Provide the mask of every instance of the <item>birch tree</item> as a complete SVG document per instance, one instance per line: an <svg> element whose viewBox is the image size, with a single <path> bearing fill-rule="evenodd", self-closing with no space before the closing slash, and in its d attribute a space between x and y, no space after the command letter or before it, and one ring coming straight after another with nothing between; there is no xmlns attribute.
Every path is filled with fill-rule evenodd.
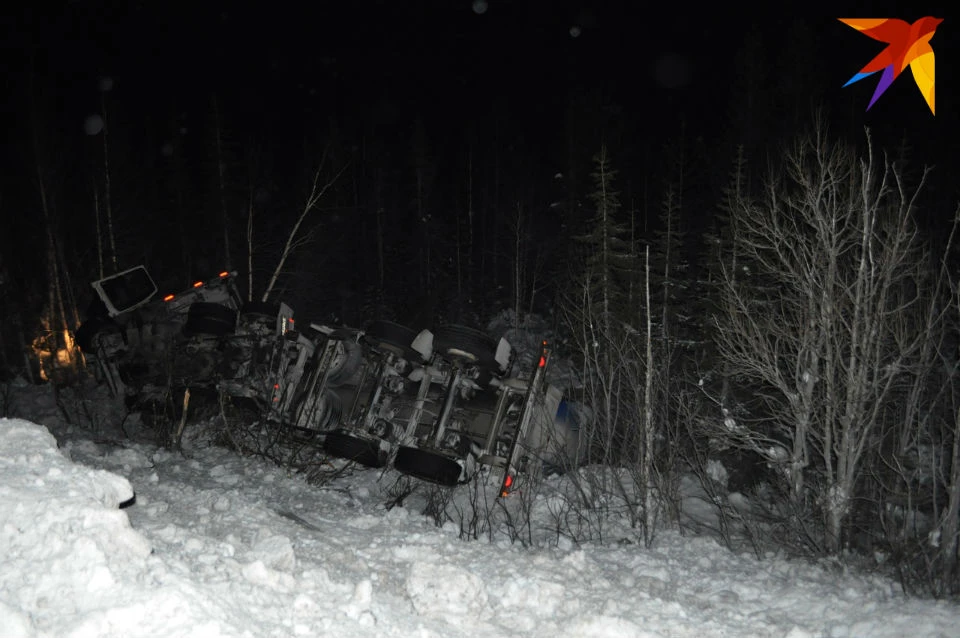
<svg viewBox="0 0 960 638"><path fill-rule="evenodd" d="M799 512L812 507L820 511L819 547L828 554L838 554L864 466L862 462L882 431L883 409L906 372L902 363L923 347L923 333L894 340L898 319L922 303L916 293L919 240L914 219L916 200L924 182L909 190L895 165L874 149L868 131L864 154L828 138L825 128L819 124L811 135L801 138L788 153L781 173L768 181L759 200L738 199L732 211L738 268L723 269L723 308L718 321L718 346L725 363L760 399L751 424L725 419L720 428L725 436L757 451L780 469ZM750 285L759 279L774 285L759 292Z"/></svg>
<svg viewBox="0 0 960 638"><path fill-rule="evenodd" d="M345 164L326 184L321 181L325 164L326 152L324 156L313 175L310 191L305 200L302 208L292 226L280 255L278 262L271 275L260 301L266 302L274 288L287 260L296 250L309 241L309 235L300 235L301 228L308 215L317 207L324 196L347 168ZM253 209L251 203L248 216L248 251L252 252L252 221Z"/></svg>

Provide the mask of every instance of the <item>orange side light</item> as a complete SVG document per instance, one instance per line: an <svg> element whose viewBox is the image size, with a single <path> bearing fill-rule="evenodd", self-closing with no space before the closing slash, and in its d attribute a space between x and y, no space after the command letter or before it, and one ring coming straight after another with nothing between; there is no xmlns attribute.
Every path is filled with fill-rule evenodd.
<svg viewBox="0 0 960 638"><path fill-rule="evenodd" d="M172 301L175 297L175 295L173 294L167 294L167 295L163 297L163 301L166 302Z"/></svg>
<svg viewBox="0 0 960 638"><path fill-rule="evenodd" d="M546 364L546 356L545 352L547 344L547 342L545 339L542 343L542 347L544 351L541 355L538 364L538 368L543 368Z"/></svg>
<svg viewBox="0 0 960 638"><path fill-rule="evenodd" d="M223 271L219 273L219 277L222 278L226 277L230 274L229 273L228 271Z"/></svg>
<svg viewBox="0 0 960 638"><path fill-rule="evenodd" d="M198 288L203 286L203 281L198 281L193 284L194 289L195 288Z"/></svg>

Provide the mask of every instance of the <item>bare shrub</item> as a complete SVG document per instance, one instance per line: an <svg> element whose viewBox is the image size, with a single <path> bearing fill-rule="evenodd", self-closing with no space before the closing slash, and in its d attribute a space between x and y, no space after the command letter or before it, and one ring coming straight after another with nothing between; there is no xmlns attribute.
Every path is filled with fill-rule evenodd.
<svg viewBox="0 0 960 638"><path fill-rule="evenodd" d="M603 540L604 517L612 515L611 504L617 502L618 516L626 516L647 547L652 544L658 523L662 518L661 488L669 488L673 462L669 434L668 362L671 355L668 340L654 341L649 286L649 262L647 257L643 271L644 290L638 310L631 314L642 328L605 313L603 304L595 303L589 281L582 282L577 299L567 299L564 305L565 319L580 367L583 401L590 409L580 431L582 454L577 463L586 462L586 466L568 473L583 518L593 537Z"/></svg>

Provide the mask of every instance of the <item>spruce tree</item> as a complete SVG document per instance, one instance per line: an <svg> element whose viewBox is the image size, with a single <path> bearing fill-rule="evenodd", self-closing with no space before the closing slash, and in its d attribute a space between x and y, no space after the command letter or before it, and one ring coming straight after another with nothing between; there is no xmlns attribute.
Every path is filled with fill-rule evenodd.
<svg viewBox="0 0 960 638"><path fill-rule="evenodd" d="M604 144L593 158L594 170L591 174L594 190L589 196L594 205L594 215L591 219L589 231L585 234L575 237L585 252L586 275L590 280L591 296L596 302L604 325L609 325L613 315L624 315L626 282L632 274L631 248L628 241L629 229L619 218L620 204L619 193L612 188L617 173L611 166L607 148Z"/></svg>
<svg viewBox="0 0 960 638"><path fill-rule="evenodd" d="M723 186L720 201L702 235L702 247L698 252L701 258L697 268L698 275L692 285L691 304L687 307L694 317L695 325L691 326L700 345L698 358L706 362L708 371L716 357L713 339L715 326L714 319L721 311L722 286L724 269L737 270L738 266L733 239L734 235L733 220L735 210L746 202L749 196L749 173L743 145L739 145L736 150L732 169L728 172L727 183ZM720 394L726 395L726 384Z"/></svg>
<svg viewBox="0 0 960 638"><path fill-rule="evenodd" d="M673 340L680 336L678 321L685 320L689 313L679 313L678 309L686 304L685 291L689 268L689 261L686 251L686 237L688 230L688 212L691 208L689 185L697 180L690 175L696 170L694 159L698 150L688 140L685 124L681 124L680 136L665 149L666 167L665 183L658 216L658 227L652 232L653 238L651 249L651 286L654 291L654 298L660 307L653 322L658 325L659 338L663 341Z"/></svg>

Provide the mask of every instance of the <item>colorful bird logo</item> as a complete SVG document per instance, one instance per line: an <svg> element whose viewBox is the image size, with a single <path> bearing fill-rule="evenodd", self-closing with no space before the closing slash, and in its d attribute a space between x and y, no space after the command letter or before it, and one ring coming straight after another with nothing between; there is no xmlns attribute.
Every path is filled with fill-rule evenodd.
<svg viewBox="0 0 960 638"><path fill-rule="evenodd" d="M880 71L882 75L867 109L869 109L909 64L915 81L931 111L935 115L935 64L934 53L929 42L943 18L924 17L911 24L899 19L840 19L840 21L874 39L889 44L886 48L848 81L844 87Z"/></svg>

